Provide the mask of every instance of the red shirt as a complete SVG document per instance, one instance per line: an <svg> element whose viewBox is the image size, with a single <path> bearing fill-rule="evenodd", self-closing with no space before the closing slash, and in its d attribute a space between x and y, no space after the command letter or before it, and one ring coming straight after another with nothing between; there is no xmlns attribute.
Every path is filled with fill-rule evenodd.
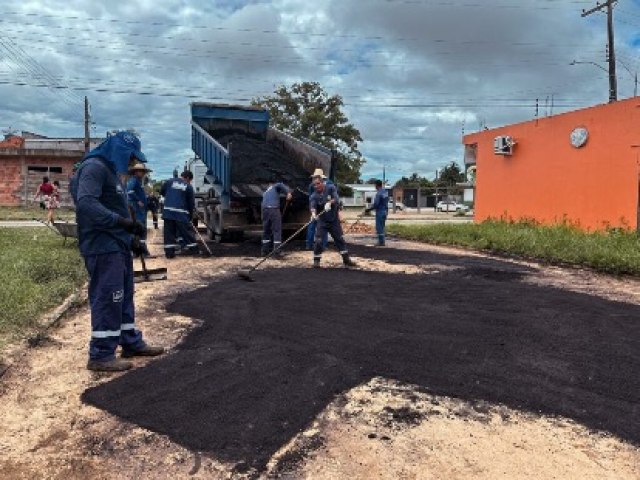
<svg viewBox="0 0 640 480"><path fill-rule="evenodd" d="M50 183L44 183L39 186L39 191L43 194L49 196L51 195L54 189L53 185Z"/></svg>

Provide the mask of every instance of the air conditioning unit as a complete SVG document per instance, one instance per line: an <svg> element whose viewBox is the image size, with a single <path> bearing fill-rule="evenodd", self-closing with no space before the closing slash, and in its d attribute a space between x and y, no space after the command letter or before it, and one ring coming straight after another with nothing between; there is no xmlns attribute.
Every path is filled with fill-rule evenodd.
<svg viewBox="0 0 640 480"><path fill-rule="evenodd" d="M513 147L514 147L516 143L514 139L510 136L499 136L494 138L494 154L499 155L512 155L513 151Z"/></svg>

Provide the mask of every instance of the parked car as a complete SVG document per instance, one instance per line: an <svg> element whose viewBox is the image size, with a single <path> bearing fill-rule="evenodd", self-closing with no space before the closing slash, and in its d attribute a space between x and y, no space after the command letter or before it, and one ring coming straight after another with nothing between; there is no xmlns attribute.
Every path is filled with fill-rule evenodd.
<svg viewBox="0 0 640 480"><path fill-rule="evenodd" d="M401 202L397 202L397 205L396 202L394 200L390 199L389 198L388 207L389 211L393 211L394 209L394 203L396 208L396 209L400 211L404 211L405 209L405 205Z"/></svg>
<svg viewBox="0 0 640 480"><path fill-rule="evenodd" d="M463 204L458 203L455 201L439 201L436 206L436 210L440 212L465 212L469 211L469 207Z"/></svg>

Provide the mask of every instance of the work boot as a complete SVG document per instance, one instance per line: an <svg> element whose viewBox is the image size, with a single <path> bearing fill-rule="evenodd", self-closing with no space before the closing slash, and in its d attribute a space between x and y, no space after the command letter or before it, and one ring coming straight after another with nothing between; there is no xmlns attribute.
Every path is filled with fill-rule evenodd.
<svg viewBox="0 0 640 480"><path fill-rule="evenodd" d="M159 346L155 346L145 345L144 347L138 350L125 350L124 348L120 356L124 358L129 358L139 356L145 356L149 357L156 356L160 355L164 353L164 347Z"/></svg>
<svg viewBox="0 0 640 480"><path fill-rule="evenodd" d="M356 265L356 263L351 260L348 253L342 255L343 261L343 265L346 267L355 267Z"/></svg>
<svg viewBox="0 0 640 480"><path fill-rule="evenodd" d="M96 371L111 372L125 371L132 368L133 364L128 361L114 358L114 359L106 361L92 360L91 358L88 362L87 367L88 370Z"/></svg>
<svg viewBox="0 0 640 480"><path fill-rule="evenodd" d="M320 268L320 259L318 258L314 258L313 263L313 268Z"/></svg>

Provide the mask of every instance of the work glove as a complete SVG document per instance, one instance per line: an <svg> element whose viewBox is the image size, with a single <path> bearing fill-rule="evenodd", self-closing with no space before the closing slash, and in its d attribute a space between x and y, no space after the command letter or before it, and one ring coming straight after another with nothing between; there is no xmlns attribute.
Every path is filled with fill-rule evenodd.
<svg viewBox="0 0 640 480"><path fill-rule="evenodd" d="M134 255L144 255L145 253L144 245L142 243L139 237L135 236L137 237L134 237L131 243L131 251L132 251Z"/></svg>
<svg viewBox="0 0 640 480"><path fill-rule="evenodd" d="M315 211L312 211L311 214L311 221L315 221L317 219L317 215Z"/></svg>
<svg viewBox="0 0 640 480"><path fill-rule="evenodd" d="M324 207L324 211L326 212L330 211L332 206L330 202L328 201L329 202L325 203Z"/></svg>
<svg viewBox="0 0 640 480"><path fill-rule="evenodd" d="M130 219L131 218L120 217L117 222L119 226L120 226L126 231L134 235L143 235L145 232L145 228L143 224L137 221Z"/></svg>

